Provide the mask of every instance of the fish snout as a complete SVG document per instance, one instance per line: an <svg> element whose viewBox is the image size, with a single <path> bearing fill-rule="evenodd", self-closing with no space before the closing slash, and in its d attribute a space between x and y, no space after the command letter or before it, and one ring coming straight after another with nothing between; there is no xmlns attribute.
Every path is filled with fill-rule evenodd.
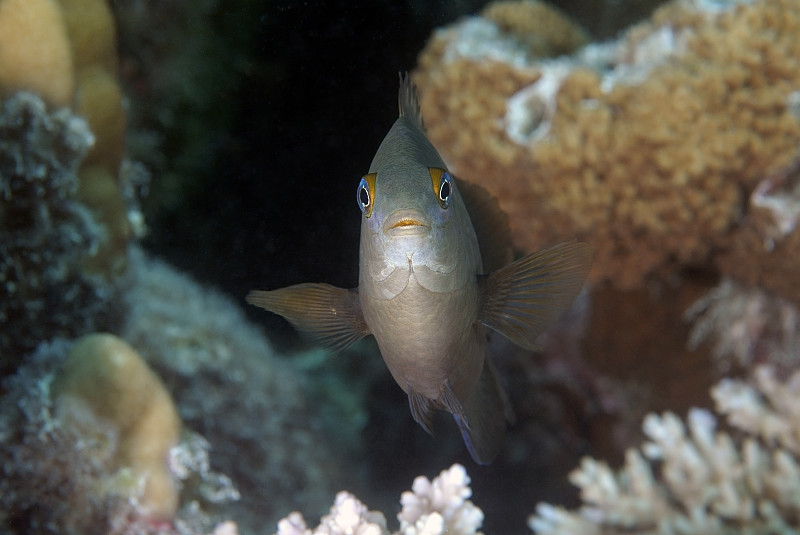
<svg viewBox="0 0 800 535"><path fill-rule="evenodd" d="M428 217L421 211L413 209L407 210L398 210L390 214L384 223L383 228L385 234L391 237L410 236L425 234L429 232L431 228L431 224Z"/></svg>

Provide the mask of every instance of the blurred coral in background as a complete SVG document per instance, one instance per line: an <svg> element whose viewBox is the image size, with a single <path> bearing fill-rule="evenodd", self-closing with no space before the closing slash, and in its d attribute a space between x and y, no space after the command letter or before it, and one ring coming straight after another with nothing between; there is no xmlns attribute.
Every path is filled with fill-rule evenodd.
<svg viewBox="0 0 800 535"><path fill-rule="evenodd" d="M439 6L414 0L349 10L333 4L210 0L158 3L135 0L0 0L0 533L205 534L389 534L394 515L401 534L522 532L525 520L538 533L770 533L800 531L800 334L800 232L800 3L790 0L663 2L647 19L625 29L611 25L645 9L635 0L547 3L532 0L466 1ZM399 50L435 25L443 26L404 54L420 54L414 72L428 134L455 175L491 190L509 216L514 248L522 254L562 240L585 240L597 250L591 280L567 315L540 339L540 352L517 350L499 336L490 339L517 418L502 454L490 468L467 464L456 430L439 425L435 441L418 429L369 340L338 356L309 346L274 322L257 327L243 310L242 289L256 287L253 272L275 284L306 274L356 277L357 223L351 194L394 110ZM339 189L347 189L347 210L339 204ZM321 518L315 529L303 517Z"/></svg>

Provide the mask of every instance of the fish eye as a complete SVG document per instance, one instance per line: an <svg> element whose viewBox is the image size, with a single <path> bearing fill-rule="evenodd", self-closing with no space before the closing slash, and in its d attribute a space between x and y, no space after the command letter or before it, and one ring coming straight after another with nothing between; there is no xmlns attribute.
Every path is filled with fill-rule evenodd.
<svg viewBox="0 0 800 535"><path fill-rule="evenodd" d="M371 216L372 211L376 174L374 173L363 176L357 188L357 203L362 213L368 218Z"/></svg>
<svg viewBox="0 0 800 535"><path fill-rule="evenodd" d="M438 198L441 203L448 204L450 199L452 186L451 178L449 173L444 173L439 190Z"/></svg>
<svg viewBox="0 0 800 535"><path fill-rule="evenodd" d="M431 176L433 187L439 203L441 207L445 209L448 208L451 199L453 188L453 180L449 172L440 168L429 168L429 172Z"/></svg>

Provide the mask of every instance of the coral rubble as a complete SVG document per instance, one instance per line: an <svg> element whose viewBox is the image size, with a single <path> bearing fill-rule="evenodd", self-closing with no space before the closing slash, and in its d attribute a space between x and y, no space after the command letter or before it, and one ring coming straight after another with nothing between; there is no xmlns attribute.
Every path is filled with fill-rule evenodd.
<svg viewBox="0 0 800 535"><path fill-rule="evenodd" d="M631 28L614 42L591 45L557 59L536 59L502 26L484 17L468 19L438 31L421 56L414 77L421 90L421 104L431 139L458 176L489 188L509 214L515 245L531 251L549 243L577 237L596 246L593 279L610 279L620 288L639 288L647 278L714 261L718 252L735 246L738 228L751 210L746 201L761 179L790 164L800 147L800 121L792 103L800 84L796 60L800 55L800 6L792 0L715 3L680 0L664 5L647 21ZM746 254L735 255L754 269L766 258L797 258L798 250L778 246L773 251L750 239ZM787 280L796 263L772 262Z"/></svg>
<svg viewBox="0 0 800 535"><path fill-rule="evenodd" d="M692 409L685 424L673 413L647 415L642 427L649 440L638 449L627 450L625 468L616 473L604 462L588 458L569 477L580 489L584 505L576 512L546 504L538 504L536 515L530 518L530 527L538 533L583 533L588 534L645 533L794 533L800 528L800 505L797 500L800 482L800 370L781 380L772 367L762 366L755 369L752 386L740 380L724 379L711 390L717 409L740 434L716 430L717 420L709 410Z"/></svg>

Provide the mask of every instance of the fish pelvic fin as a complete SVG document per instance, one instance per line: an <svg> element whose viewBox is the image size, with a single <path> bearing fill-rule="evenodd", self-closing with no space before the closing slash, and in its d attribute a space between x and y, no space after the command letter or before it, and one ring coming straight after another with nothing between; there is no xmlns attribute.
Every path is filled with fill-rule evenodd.
<svg viewBox="0 0 800 535"><path fill-rule="evenodd" d="M251 291L246 298L247 302L284 317L288 321L299 331L307 334L318 343L334 351L342 351L370 333L362 312L357 290L349 290L322 283L304 283L272 291Z"/></svg>
<svg viewBox="0 0 800 535"><path fill-rule="evenodd" d="M409 403L411 412L414 419L426 432L433 436L433 425L434 409L433 402L409 387L408 392Z"/></svg>
<svg viewBox="0 0 800 535"><path fill-rule="evenodd" d="M507 420L511 421L513 417L507 398L497 376L495 369L489 359L485 359L483 369L476 387L463 407L461 414L453 412L453 415L468 451L475 462L482 465L490 464L501 450L505 441L506 425Z"/></svg>
<svg viewBox="0 0 800 535"><path fill-rule="evenodd" d="M535 339L554 323L569 307L580 291L591 266L592 247L585 243L572 241L560 244L526 256L484 277L479 280L481 301L478 321L525 348L536 349Z"/></svg>
<svg viewBox="0 0 800 535"><path fill-rule="evenodd" d="M406 118L410 121L422 131L424 132L425 130L421 113L420 108L418 91L416 86L412 81L410 76L407 72L399 74L400 83L398 95L399 116Z"/></svg>

